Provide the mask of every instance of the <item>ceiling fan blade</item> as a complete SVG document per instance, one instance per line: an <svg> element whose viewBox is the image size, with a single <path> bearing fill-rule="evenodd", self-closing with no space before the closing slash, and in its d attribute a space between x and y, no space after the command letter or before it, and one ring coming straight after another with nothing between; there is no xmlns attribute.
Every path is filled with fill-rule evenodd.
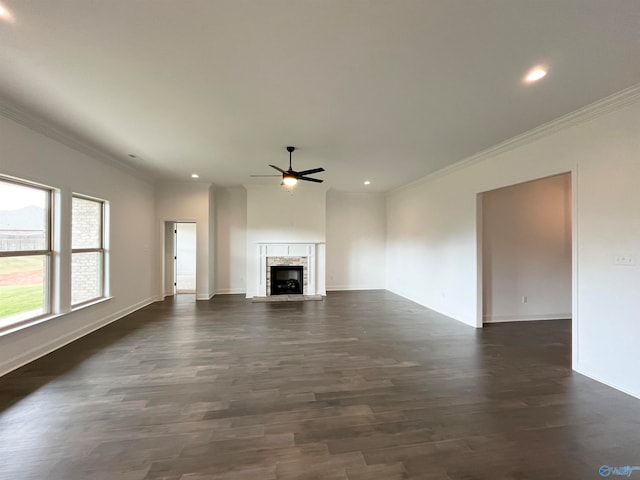
<svg viewBox="0 0 640 480"><path fill-rule="evenodd" d="M323 169L325 168L320 168L322 167L303 171L297 172L297 174L301 176L311 174L322 172L326 171Z"/></svg>
<svg viewBox="0 0 640 480"><path fill-rule="evenodd" d="M286 174L286 171L274 165L269 164L269 166L279 171L284 174L285 172Z"/></svg>
<svg viewBox="0 0 640 480"><path fill-rule="evenodd" d="M300 177L296 177L300 180L309 181L318 183L322 183L323 181L322 179L318 179L309 177L299 176Z"/></svg>
<svg viewBox="0 0 640 480"><path fill-rule="evenodd" d="M277 174L273 174L275 175L250 175L250 177L281 177L281 175Z"/></svg>

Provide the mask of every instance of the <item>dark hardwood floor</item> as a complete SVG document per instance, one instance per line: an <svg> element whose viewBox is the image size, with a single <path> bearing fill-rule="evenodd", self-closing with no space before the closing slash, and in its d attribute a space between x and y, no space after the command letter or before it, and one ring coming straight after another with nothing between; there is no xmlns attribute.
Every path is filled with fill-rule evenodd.
<svg viewBox="0 0 640 480"><path fill-rule="evenodd" d="M195 480L214 479L237 480L551 479L597 479L599 466L640 466L640 401L570 371L570 321L553 321L491 325L479 332L385 291L331 293L324 302L253 303L239 296L222 296L197 304L188 296L156 303L0 379L0 480L77 480Z"/></svg>

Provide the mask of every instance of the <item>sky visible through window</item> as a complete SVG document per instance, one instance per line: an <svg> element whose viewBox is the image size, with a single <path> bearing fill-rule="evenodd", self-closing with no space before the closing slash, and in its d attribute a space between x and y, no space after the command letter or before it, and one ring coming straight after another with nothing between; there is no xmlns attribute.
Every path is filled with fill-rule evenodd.
<svg viewBox="0 0 640 480"><path fill-rule="evenodd" d="M44 191L6 182L0 182L0 209L5 210L15 210L30 206L44 207L44 199L46 195Z"/></svg>

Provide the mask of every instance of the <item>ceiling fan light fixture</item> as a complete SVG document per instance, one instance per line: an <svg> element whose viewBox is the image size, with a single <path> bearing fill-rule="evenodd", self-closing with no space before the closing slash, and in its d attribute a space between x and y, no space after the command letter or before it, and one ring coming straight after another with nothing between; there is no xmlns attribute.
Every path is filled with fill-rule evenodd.
<svg viewBox="0 0 640 480"><path fill-rule="evenodd" d="M292 169L292 152L297 149L293 146L287 146L286 149L289 153L289 167L287 171L273 164L268 165L282 174L282 180L281 185L288 189L292 189L297 184L299 180L304 181L318 183L322 183L324 180L308 176L316 173L325 172L324 168L320 167L306 170L297 171ZM280 176L278 175L251 175L254 176Z"/></svg>
<svg viewBox="0 0 640 480"><path fill-rule="evenodd" d="M292 187L296 185L298 181L296 177L292 175L284 175L283 178L283 184L288 187Z"/></svg>

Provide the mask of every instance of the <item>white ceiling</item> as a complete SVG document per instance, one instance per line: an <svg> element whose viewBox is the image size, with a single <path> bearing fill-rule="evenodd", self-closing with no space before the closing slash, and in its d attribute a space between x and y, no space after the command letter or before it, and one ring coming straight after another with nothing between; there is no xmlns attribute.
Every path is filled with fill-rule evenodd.
<svg viewBox="0 0 640 480"><path fill-rule="evenodd" d="M287 165L286 145L295 145L294 168L303 169L324 166L327 185L338 189L383 191L411 181L640 81L640 1L636 0L139 0L0 0L13 17L0 22L0 94L7 103L33 113L87 143L143 170L156 178L190 181L190 173L199 172L202 181L223 185L237 185L254 181L278 183L278 179L250 179L249 174L272 174L267 164ZM549 75L535 85L524 85L521 79L534 64L548 64Z"/></svg>

